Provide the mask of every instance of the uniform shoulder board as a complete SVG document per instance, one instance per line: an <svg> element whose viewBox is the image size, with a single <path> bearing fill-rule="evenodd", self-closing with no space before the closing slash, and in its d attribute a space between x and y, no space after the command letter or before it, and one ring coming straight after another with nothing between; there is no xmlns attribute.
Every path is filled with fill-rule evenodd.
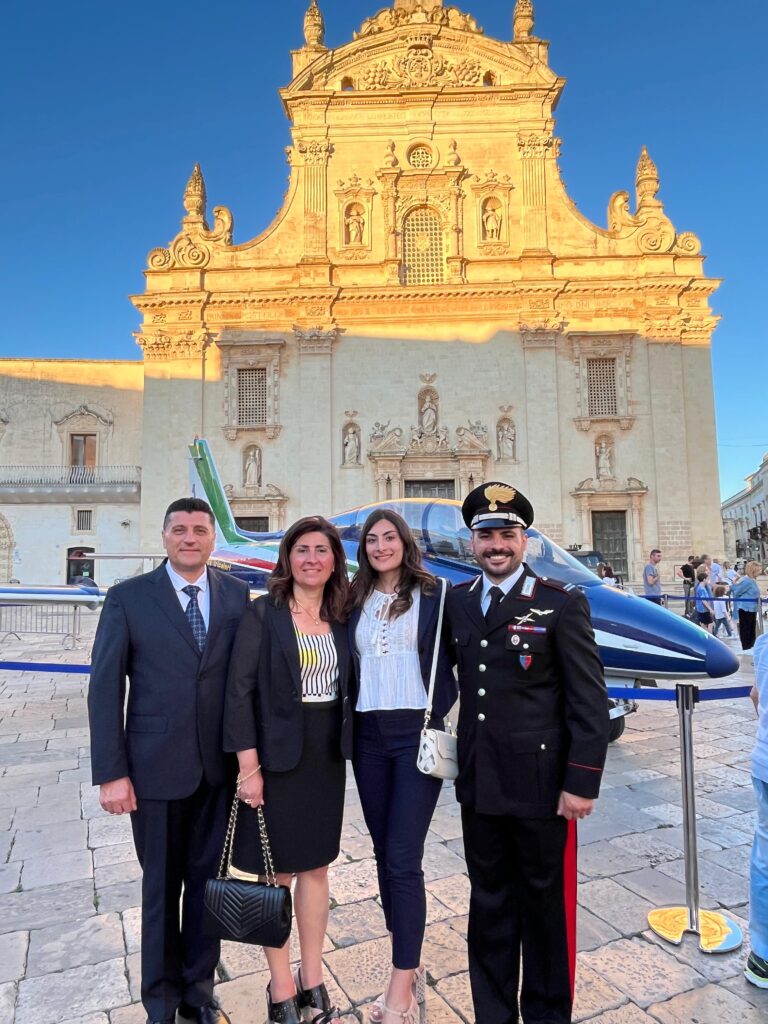
<svg viewBox="0 0 768 1024"><path fill-rule="evenodd" d="M539 577L539 582L545 586L561 592L565 592L571 588L561 582L547 577Z"/></svg>

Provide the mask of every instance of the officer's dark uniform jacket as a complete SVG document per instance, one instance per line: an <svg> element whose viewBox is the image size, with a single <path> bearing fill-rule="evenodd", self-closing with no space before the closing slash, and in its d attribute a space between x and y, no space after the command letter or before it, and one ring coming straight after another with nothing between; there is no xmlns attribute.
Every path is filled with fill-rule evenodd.
<svg viewBox="0 0 768 1024"><path fill-rule="evenodd" d="M590 621L588 602L580 591L537 576L525 565L523 574L486 623L481 610L482 576L470 585L456 586L447 596L446 612L458 665L461 701L458 734L459 775L455 784L458 801L478 813L533 818L554 816L561 791L587 798L597 798L606 753L609 721L603 670Z"/></svg>

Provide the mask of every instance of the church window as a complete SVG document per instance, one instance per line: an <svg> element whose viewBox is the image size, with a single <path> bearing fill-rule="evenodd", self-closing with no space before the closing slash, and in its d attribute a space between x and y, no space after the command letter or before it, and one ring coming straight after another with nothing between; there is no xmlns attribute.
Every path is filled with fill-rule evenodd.
<svg viewBox="0 0 768 1024"><path fill-rule="evenodd" d="M432 479L428 480L408 480L404 481L405 498L429 499L433 498L446 499L455 499L455 481L448 479Z"/></svg>
<svg viewBox="0 0 768 1024"><path fill-rule="evenodd" d="M421 207L412 211L406 218L403 225L403 283L407 285L441 284L445 278L442 229L437 214L425 207Z"/></svg>
<svg viewBox="0 0 768 1024"><path fill-rule="evenodd" d="M341 79L341 91L354 91L355 88L354 83L352 78L347 76Z"/></svg>
<svg viewBox="0 0 768 1024"><path fill-rule="evenodd" d="M268 420L268 393L267 370L264 366L254 368L242 368L237 370L237 395L238 425L243 426L256 426L266 424Z"/></svg>
<svg viewBox="0 0 768 1024"><path fill-rule="evenodd" d="M411 166L417 169L424 169L432 166L433 159L431 151L427 146L421 145L417 145L409 152L408 159Z"/></svg>
<svg viewBox="0 0 768 1024"><path fill-rule="evenodd" d="M616 358L587 358L588 412L590 417L616 416L618 412L617 407Z"/></svg>
<svg viewBox="0 0 768 1024"><path fill-rule="evenodd" d="M93 433L74 433L70 435L70 466L75 467L94 468L96 464L97 434Z"/></svg>

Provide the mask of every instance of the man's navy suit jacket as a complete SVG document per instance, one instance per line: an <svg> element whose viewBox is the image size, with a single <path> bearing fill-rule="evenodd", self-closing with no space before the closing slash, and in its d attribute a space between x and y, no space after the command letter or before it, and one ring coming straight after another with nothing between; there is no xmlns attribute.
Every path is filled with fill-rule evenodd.
<svg viewBox="0 0 768 1024"><path fill-rule="evenodd" d="M91 733L92 779L95 786L129 775L139 799L179 800L194 793L204 776L213 787L227 782L227 764L222 745L222 722L226 680L230 654L238 624L250 601L246 583L209 567L210 611L205 649L201 654L164 564L151 572L125 581L110 588L102 610L93 649L88 700Z"/></svg>

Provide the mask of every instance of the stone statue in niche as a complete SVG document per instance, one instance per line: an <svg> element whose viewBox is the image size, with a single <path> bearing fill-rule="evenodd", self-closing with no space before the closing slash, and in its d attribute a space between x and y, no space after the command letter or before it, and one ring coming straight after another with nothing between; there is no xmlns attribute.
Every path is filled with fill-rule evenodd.
<svg viewBox="0 0 768 1024"><path fill-rule="evenodd" d="M360 434L359 428L354 424L348 424L345 430L343 440L343 465L347 466L360 465L360 455L361 451Z"/></svg>
<svg viewBox="0 0 768 1024"><path fill-rule="evenodd" d="M484 201L482 213L482 233L483 241L499 241L501 236L501 221L499 200L494 197L492 197Z"/></svg>
<svg viewBox="0 0 768 1024"><path fill-rule="evenodd" d="M362 245L364 238L365 221L363 208L358 204L354 203L346 207L345 218L345 243L348 245Z"/></svg>
<svg viewBox="0 0 768 1024"><path fill-rule="evenodd" d="M515 444L516 438L514 425L508 420L502 418L497 425L497 456L498 460L504 460L515 461Z"/></svg>
<svg viewBox="0 0 768 1024"><path fill-rule="evenodd" d="M434 393L428 391L422 397L419 412L419 425L423 433L428 435L435 434L437 427L437 418L438 414L437 397Z"/></svg>
<svg viewBox="0 0 768 1024"><path fill-rule="evenodd" d="M606 438L602 438L595 446L596 467L597 477L598 480L609 480L614 478L612 463L612 445Z"/></svg>
<svg viewBox="0 0 768 1024"><path fill-rule="evenodd" d="M261 486L262 473L261 452L258 446L253 446L248 449L244 463L243 474L243 482L245 487L252 488L257 488Z"/></svg>
<svg viewBox="0 0 768 1024"><path fill-rule="evenodd" d="M468 429L477 439L484 443L487 443L488 437L488 428L479 420L476 421L468 420Z"/></svg>

